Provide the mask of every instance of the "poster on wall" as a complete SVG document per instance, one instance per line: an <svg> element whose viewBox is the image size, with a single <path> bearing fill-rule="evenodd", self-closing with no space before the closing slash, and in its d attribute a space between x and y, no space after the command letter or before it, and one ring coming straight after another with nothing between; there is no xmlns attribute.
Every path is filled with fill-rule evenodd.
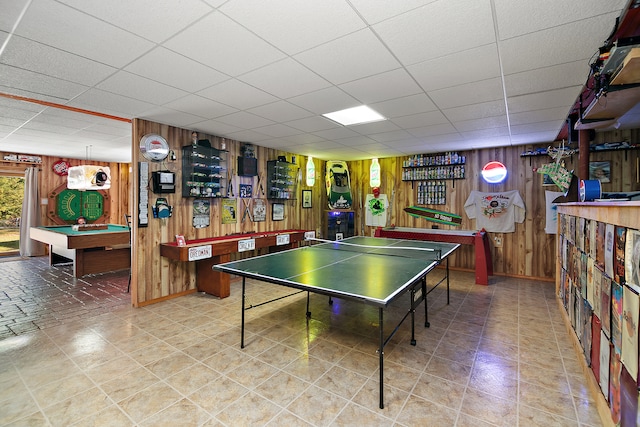
<svg viewBox="0 0 640 427"><path fill-rule="evenodd" d="M222 223L224 224L237 223L237 199L222 199Z"/></svg>
<svg viewBox="0 0 640 427"><path fill-rule="evenodd" d="M625 264L625 276L626 284L631 287L637 292L640 292L640 231L632 229L628 229L626 239Z"/></svg>
<svg viewBox="0 0 640 427"><path fill-rule="evenodd" d="M266 211L267 213L266 203L265 199L253 199L253 222L262 222L266 220Z"/></svg>
<svg viewBox="0 0 640 427"><path fill-rule="evenodd" d="M638 368L638 320L640 309L639 296L628 287L624 285L623 296L623 314L622 337L622 362L633 379L637 382Z"/></svg>
<svg viewBox="0 0 640 427"><path fill-rule="evenodd" d="M193 227L198 228L204 228L210 225L210 199L193 199Z"/></svg>
<svg viewBox="0 0 640 427"><path fill-rule="evenodd" d="M240 192L240 198L251 198L253 193L253 186L250 184L239 184Z"/></svg>

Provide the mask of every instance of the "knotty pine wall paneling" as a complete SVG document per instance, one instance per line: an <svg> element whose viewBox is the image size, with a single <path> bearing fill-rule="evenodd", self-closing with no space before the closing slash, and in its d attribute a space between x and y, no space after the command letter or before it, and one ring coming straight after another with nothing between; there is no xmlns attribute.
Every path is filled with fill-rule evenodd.
<svg viewBox="0 0 640 427"><path fill-rule="evenodd" d="M104 190L108 193L110 200L110 208L107 222L114 224L124 224L124 213L128 211L129 206L130 164L126 163L104 162L48 156L40 156L43 162L39 164L29 164L3 161L0 167L0 174L24 177L25 169L32 166L39 167L39 180L38 184L39 200L47 202L41 206L40 224L44 226L56 225L47 216L49 194L61 185L66 184L67 176L60 176L53 172L53 164L60 160L66 160L71 166L92 165L109 166L111 174L111 186L109 190Z"/></svg>
<svg viewBox="0 0 640 427"><path fill-rule="evenodd" d="M300 170L296 199L277 202L285 204L285 221L271 221L272 200L267 200L268 211L266 221L257 223L246 220L242 222L243 202L238 197L238 218L235 224L221 224L220 211L221 199L211 199L211 226L201 229L192 228L192 198L182 198L179 178L175 194L163 195L150 194L152 204L158 196L166 197L174 209L173 217L166 220L151 219L148 228L135 227L134 276L135 287L134 305L143 305L187 292L195 292L195 270L193 265L161 259L158 244L174 240L176 233L191 239L240 233L296 228L316 230L318 236L323 237L323 222L328 210L324 178L326 161L315 158L316 181L313 187L307 187L305 181L306 156L255 145L255 153L264 188L267 192L266 162L284 155L289 162L294 155ZM553 161L549 156L522 157L521 152L560 144L546 144L484 149L460 152L466 156L465 179L447 181L447 205L431 207L462 215L463 221L460 227L437 225L441 229L475 229L475 220L470 220L464 211L464 204L471 191L498 191L519 190L526 206L525 223L517 224L515 233L489 233L495 274L553 281L555 273L555 235L545 234L545 190L558 191L557 186L543 186L542 176L534 169ZM402 162L407 157L379 158L382 179L381 192L389 197L388 225L429 228L435 224L422 219L411 217L402 210L406 207L416 204L416 183L402 181ZM176 154L176 161L161 165L150 162L150 170L170 169L180 176L182 146L190 144L192 130L180 129L136 119L134 123L133 173L131 181L137 180L137 163L140 159L138 141L143 134L154 132L164 136ZM609 160L612 165L612 183L602 188L606 191L639 191L637 163L639 149L590 154L591 160ZM351 180L356 234L371 235L374 228L366 226L364 221L366 195L370 193L369 178L370 159L348 162ZM483 182L480 177L481 167L490 160L499 160L507 166L510 174L504 183L493 185ZM451 257L450 266L473 271L475 260L473 247L464 246ZM638 136L637 130L597 134L594 143L626 140L633 143ZM226 140L229 166L237 175L236 164L242 142ZM312 189L313 208L302 209L301 193L302 189ZM577 154L563 160L568 170L577 169ZM234 188L237 192L239 182L258 184L258 179L234 177ZM219 148L222 141L219 137L201 134L199 139L209 139L214 147ZM132 206L137 207L137 191L133 190ZM494 237L501 237L502 247L496 247Z"/></svg>
<svg viewBox="0 0 640 427"><path fill-rule="evenodd" d="M237 205L236 223L222 225L221 216L222 198L211 198L210 226L196 229L192 226L193 197L182 197L182 147L191 144L191 130L135 119L133 123L133 153L132 193L134 248L132 258L132 299L134 306L141 306L197 291L195 284L195 264L170 260L160 256L159 243L174 242L176 234L184 235L187 240L254 232L285 230L294 228L320 231L324 183L323 176L324 162L314 158L318 176L313 187L306 187L304 172L307 158L296 154L255 145L255 155L257 159L258 171L266 195L256 194L259 190L258 177L237 177L237 157L241 155L242 142L200 133L198 139L208 139L212 147L221 149L223 141L228 152L227 167L233 183L233 190ZM176 173L176 193L154 194L149 188L149 210L158 197L164 197L173 208L172 217L165 219L150 218L148 227L138 227L138 162L146 161L138 149L140 137L150 133L162 135L176 155L176 161L149 162L149 171L168 170ZM267 161L276 159L282 155L291 163L293 155L301 170L295 199L274 201L266 198L269 187L267 180ZM243 199L239 198L239 183L254 185L254 198L264 198L267 203L266 222L253 222L248 217L242 222L244 208ZM274 202L285 204L285 216L283 221L272 221L272 206ZM313 198L312 209L302 209L301 189L311 189ZM238 291L232 285L232 292ZM248 255L238 255L234 258Z"/></svg>

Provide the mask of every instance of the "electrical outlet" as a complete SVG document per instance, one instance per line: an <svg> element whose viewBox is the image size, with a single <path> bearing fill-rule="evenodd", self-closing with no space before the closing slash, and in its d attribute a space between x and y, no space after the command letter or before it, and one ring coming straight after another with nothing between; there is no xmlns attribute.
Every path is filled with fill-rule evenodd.
<svg viewBox="0 0 640 427"><path fill-rule="evenodd" d="M502 236L495 236L494 239L494 246L499 248L502 247Z"/></svg>

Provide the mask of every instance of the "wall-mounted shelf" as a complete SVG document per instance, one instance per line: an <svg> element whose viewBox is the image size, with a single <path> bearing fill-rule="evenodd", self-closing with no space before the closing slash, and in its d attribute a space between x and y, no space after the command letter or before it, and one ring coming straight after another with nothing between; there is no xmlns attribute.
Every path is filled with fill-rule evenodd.
<svg viewBox="0 0 640 427"><path fill-rule="evenodd" d="M465 169L466 157L460 155L456 152L447 152L443 153L430 155L423 154L415 155L403 162L403 172L402 181L444 180L465 179Z"/></svg>
<svg viewBox="0 0 640 427"><path fill-rule="evenodd" d="M195 146L189 145L182 148L182 193L183 197L199 197L214 198L225 197L227 193L227 151L217 149L200 145Z"/></svg>
<svg viewBox="0 0 640 427"><path fill-rule="evenodd" d="M268 199L278 199L283 200L296 198L298 166L295 164L283 161L273 160L267 162Z"/></svg>

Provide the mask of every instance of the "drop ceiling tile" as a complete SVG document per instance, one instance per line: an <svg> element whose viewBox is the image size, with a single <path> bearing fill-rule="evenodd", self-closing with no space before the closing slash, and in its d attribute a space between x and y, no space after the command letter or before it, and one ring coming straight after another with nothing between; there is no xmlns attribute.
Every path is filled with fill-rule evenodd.
<svg viewBox="0 0 640 427"><path fill-rule="evenodd" d="M121 7L114 7L113 2L96 2L80 0L59 0L63 3L113 25L157 43L164 41L170 36L190 25L204 14L211 12L213 8L198 0L182 0L178 3L173 0L138 0L126 3L126 14Z"/></svg>
<svg viewBox="0 0 640 427"><path fill-rule="evenodd" d="M364 17L368 24L373 24L396 16L434 2L437 0L406 0L399 2L393 2L382 0L351 0L350 2L357 10L360 15Z"/></svg>
<svg viewBox="0 0 640 427"><path fill-rule="evenodd" d="M423 92L420 88L404 69L398 69L340 85L340 88L350 95L364 104L368 104L385 101L411 95L417 94Z"/></svg>
<svg viewBox="0 0 640 427"><path fill-rule="evenodd" d="M391 119L403 116L432 111L436 110L435 104L429 99L427 95L423 93L412 95L372 104L371 103L370 107L384 116Z"/></svg>
<svg viewBox="0 0 640 427"><path fill-rule="evenodd" d="M229 134L240 131L241 128L216 121L217 120L208 120L204 121L196 121L190 124L188 127L197 131L209 134L222 136L229 138Z"/></svg>
<svg viewBox="0 0 640 427"><path fill-rule="evenodd" d="M276 122L286 122L314 116L314 114L290 103L285 101L276 101L276 102L252 108L246 111Z"/></svg>
<svg viewBox="0 0 640 427"><path fill-rule="evenodd" d="M187 95L185 91L124 71L119 71L96 86L97 89L137 99L146 102L158 105L162 105Z"/></svg>
<svg viewBox="0 0 640 427"><path fill-rule="evenodd" d="M16 34L70 53L100 62L104 64L118 68L122 67L153 47L153 43L140 37L60 3L52 1L38 1L31 4L16 30Z"/></svg>
<svg viewBox="0 0 640 427"><path fill-rule="evenodd" d="M92 140L109 142L118 139L112 135L106 134L102 132L98 132L88 129L83 129L78 131L74 135L85 140L92 141ZM89 150L93 150L93 145L89 146ZM129 136L129 142L131 139Z"/></svg>
<svg viewBox="0 0 640 427"><path fill-rule="evenodd" d="M490 148L507 146L511 145L511 140L507 135L499 136L501 135L496 135L484 139L480 138L476 138L472 143L472 148L477 149Z"/></svg>
<svg viewBox="0 0 640 427"><path fill-rule="evenodd" d="M26 70L21 69L11 66L0 64L0 91L9 93L20 96L58 103L64 103L68 100L86 91L89 87L61 79Z"/></svg>
<svg viewBox="0 0 640 427"><path fill-rule="evenodd" d="M585 82L585 76L589 73L588 65L583 61L576 61L574 62L536 69L529 71L507 75L505 77L505 89L509 97L531 93L535 93L581 85Z"/></svg>
<svg viewBox="0 0 640 427"><path fill-rule="evenodd" d="M171 102L164 104L168 108L204 118L210 119L230 114L238 111L237 109L221 103L196 95L191 95L191 94Z"/></svg>
<svg viewBox="0 0 640 427"><path fill-rule="evenodd" d="M349 108L360 105L359 101L354 98L335 86L331 86L326 88L289 98L288 101L316 114L322 114Z"/></svg>
<svg viewBox="0 0 640 427"><path fill-rule="evenodd" d="M287 0L273 0L266 2L259 0L245 0L241 1L231 1L221 6L220 11L270 43L290 55L335 39L358 30L366 25L345 0L325 0L321 2L305 2L303 6L295 5Z"/></svg>
<svg viewBox="0 0 640 427"><path fill-rule="evenodd" d="M255 34L218 12L214 12L190 26L164 43L165 47L215 69L232 77L245 73L281 59L285 56L282 52L255 35Z"/></svg>
<svg viewBox="0 0 640 427"><path fill-rule="evenodd" d="M496 116L494 117L486 118L464 121L459 121L454 123L454 127L460 132L465 132L477 130L494 128L499 127L507 127L507 121L506 116Z"/></svg>
<svg viewBox="0 0 640 427"><path fill-rule="evenodd" d="M441 124L433 125L414 128L407 130L411 135L422 138L425 137L431 137L440 135L444 135L458 133L454 126L450 123L443 123Z"/></svg>
<svg viewBox="0 0 640 427"><path fill-rule="evenodd" d="M498 28L500 36L503 40L539 31L543 29L561 26L568 22L576 22L592 17L614 12L619 15L627 0L612 0L604 2L600 0L584 0L579 2L579 7L572 7L568 3L555 0L538 0L534 2L515 2L511 0L494 0ZM614 22L610 21L608 25L613 26Z"/></svg>
<svg viewBox="0 0 640 427"><path fill-rule="evenodd" d="M228 76L200 63L167 49L162 47L158 47L128 65L124 70L188 92L195 92L229 79Z"/></svg>
<svg viewBox="0 0 640 427"><path fill-rule="evenodd" d="M269 120L247 112L243 111L239 111L225 116L219 117L216 120L222 123L230 124L230 125L239 127L245 129L252 129L269 125L273 124L273 121Z"/></svg>
<svg viewBox="0 0 640 427"><path fill-rule="evenodd" d="M351 125L350 129L363 135L369 135L378 133L395 131L400 129L396 124L388 120L381 121L363 124L357 125Z"/></svg>
<svg viewBox="0 0 640 427"><path fill-rule="evenodd" d="M33 112L27 117L21 119L13 117L7 117L3 115L0 115L0 125L5 132L10 133L13 129L21 127L33 117Z"/></svg>
<svg viewBox="0 0 640 427"><path fill-rule="evenodd" d="M566 107L567 113L580 92L580 86L573 87L540 93L511 97L507 99L510 114L528 111L540 110L549 108L562 107Z"/></svg>
<svg viewBox="0 0 640 427"><path fill-rule="evenodd" d="M328 159L331 157L320 157L325 154L323 152L326 150L331 150L341 146L341 144L333 141L325 140L321 140L305 146L301 146L300 149L312 153L318 153L314 157L322 158L324 159Z"/></svg>
<svg viewBox="0 0 640 427"><path fill-rule="evenodd" d="M511 74L533 69L576 61L585 61L585 66L589 65L588 60L592 58L609 34L616 16L612 13L608 18L600 17L572 23L566 25L528 34L501 42L500 47L504 73ZM589 31L583 30L589 27Z"/></svg>
<svg viewBox="0 0 640 427"><path fill-rule="evenodd" d="M67 105L88 110L130 119L153 107L150 103L115 94L97 89L90 89L67 103Z"/></svg>
<svg viewBox="0 0 640 427"><path fill-rule="evenodd" d="M311 92L331 86L330 83L299 63L290 58L283 60L276 62L240 76L239 80L256 87L274 96L284 99Z"/></svg>
<svg viewBox="0 0 640 427"><path fill-rule="evenodd" d="M228 105L237 109L243 110L274 102L279 99L259 89L249 85L236 79L231 79L205 89L198 92L199 95L217 102Z"/></svg>
<svg viewBox="0 0 640 427"><path fill-rule="evenodd" d="M237 132L228 133L228 137L235 140L240 141L254 143L258 143L262 144L262 142L270 139L271 137L267 135L257 132L253 130L244 129Z"/></svg>
<svg viewBox="0 0 640 427"><path fill-rule="evenodd" d="M432 125L447 123L448 121L440 111L433 111L431 112L423 113L407 116L398 117L392 120L396 124L401 128L408 129L422 127Z"/></svg>
<svg viewBox="0 0 640 427"><path fill-rule="evenodd" d="M115 137L121 138L126 137L131 141L132 133L132 125L129 123L125 123L117 121L112 120L111 123L101 124L95 124L85 128L88 131L106 134Z"/></svg>
<svg viewBox="0 0 640 427"><path fill-rule="evenodd" d="M498 100L470 105L466 105L443 110L444 115L453 122L476 119L486 117L491 117L506 114L506 108L504 100Z"/></svg>
<svg viewBox="0 0 640 427"><path fill-rule="evenodd" d="M541 132L556 132L556 134L565 122L561 120L552 120L554 121L532 123L519 125L511 126L511 135L523 134L527 134Z"/></svg>
<svg viewBox="0 0 640 427"><path fill-rule="evenodd" d="M560 126L554 131L541 132L537 132L526 134L516 134L511 136L512 145L536 144L545 143L552 143L556 138L562 126Z"/></svg>
<svg viewBox="0 0 640 427"><path fill-rule="evenodd" d="M54 108L48 108L38 115L32 121L45 124L49 124L59 126L64 126L76 129L82 129L90 127L95 123L100 123L104 124L109 123L122 123L130 128L130 124L109 119L83 114L79 114L73 111L65 110Z"/></svg>
<svg viewBox="0 0 640 427"><path fill-rule="evenodd" d="M282 139L276 138L277 139L272 139L264 140L260 141L260 146L268 148L276 149L280 149L284 146L288 146L288 144L284 141Z"/></svg>
<svg viewBox="0 0 640 427"><path fill-rule="evenodd" d="M408 67L407 68L410 73L418 82L423 89L428 92L461 84L484 80L501 76L497 47L495 43L491 43L471 49L467 49L444 56L421 62ZM470 64L472 64L473 72L469 72Z"/></svg>
<svg viewBox="0 0 640 427"><path fill-rule="evenodd" d="M150 121L184 128L196 121L202 120L202 117L175 110L160 106L155 106L142 112L137 117Z"/></svg>
<svg viewBox="0 0 640 427"><path fill-rule="evenodd" d="M345 146L354 147L360 147L364 145L370 146L373 145L381 147L382 145L375 141L375 140L362 135L352 137L348 138L340 139L339 143Z"/></svg>
<svg viewBox="0 0 640 427"><path fill-rule="evenodd" d="M368 136L373 140L381 143L397 141L414 138L411 134L405 130L400 129L394 131L378 133L370 135Z"/></svg>
<svg viewBox="0 0 640 427"><path fill-rule="evenodd" d="M262 127L254 128L255 131L268 136L273 137L280 138L300 134L300 131L285 125L277 123L277 124L270 125Z"/></svg>
<svg viewBox="0 0 640 427"><path fill-rule="evenodd" d="M296 129L306 132L315 132L323 130L334 129L340 128L340 125L323 117L316 116L287 122L285 124Z"/></svg>
<svg viewBox="0 0 640 427"><path fill-rule="evenodd" d="M315 135L307 133L302 133L300 134L282 137L282 139L288 142L297 146L308 144L314 144L325 140L321 137Z"/></svg>
<svg viewBox="0 0 640 427"><path fill-rule="evenodd" d="M470 140L481 140L489 138L508 137L509 135L509 128L505 126L501 127L486 129L481 129L470 131L464 132L460 132L463 138Z"/></svg>
<svg viewBox="0 0 640 427"><path fill-rule="evenodd" d="M115 68L39 43L17 36L13 36L0 57L0 63L6 64L22 70L29 70L37 73L88 86L94 85L115 72Z"/></svg>
<svg viewBox="0 0 640 427"><path fill-rule="evenodd" d="M294 59L300 62L334 84L340 84L399 68L400 64L374 34L370 29L364 29L295 55Z"/></svg>
<svg viewBox="0 0 640 427"><path fill-rule="evenodd" d="M357 136L357 133L349 129L350 128L340 126L339 127L313 132L314 135L319 136L327 140L337 140Z"/></svg>
<svg viewBox="0 0 640 427"><path fill-rule="evenodd" d="M504 95L501 78L495 78L479 82L470 83L448 88L432 91L428 93L429 96L440 109L446 109L463 106L504 99Z"/></svg>
<svg viewBox="0 0 640 427"><path fill-rule="evenodd" d="M558 107L552 108L538 110L534 110L510 114L509 116L511 126L531 123L543 122L564 117L567 115L567 111L566 107Z"/></svg>
<svg viewBox="0 0 640 427"><path fill-rule="evenodd" d="M31 119L39 114L47 108L43 106L26 102L11 100L4 98L0 98L0 123L8 124L4 120L11 120L15 123L23 123ZM11 101L7 104L20 104L19 106L5 105L5 101ZM37 107L39 108L32 108Z"/></svg>
<svg viewBox="0 0 640 427"><path fill-rule="evenodd" d="M395 52L397 58L406 66L459 51L495 42L490 0L478 0L471 2L464 0L449 0L431 3L380 23L373 25L374 30L391 50Z"/></svg>
<svg viewBox="0 0 640 427"><path fill-rule="evenodd" d="M2 1L2 12L0 15L0 30L8 33L12 32L14 26L23 10L30 2L29 0L16 0L12 1Z"/></svg>
<svg viewBox="0 0 640 427"><path fill-rule="evenodd" d="M60 125L56 125L52 123L48 123L41 121L36 118L26 123L22 127L23 130L35 130L45 132L50 132L59 135L69 135L73 134L77 132L77 128Z"/></svg>

